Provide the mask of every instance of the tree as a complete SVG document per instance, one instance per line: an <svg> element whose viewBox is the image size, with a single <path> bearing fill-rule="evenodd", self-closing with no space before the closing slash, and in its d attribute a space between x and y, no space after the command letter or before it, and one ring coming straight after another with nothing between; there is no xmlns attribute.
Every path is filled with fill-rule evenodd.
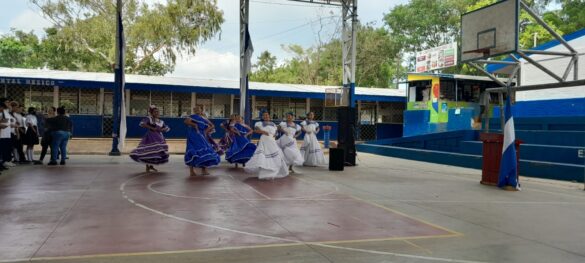
<svg viewBox="0 0 585 263"><path fill-rule="evenodd" d="M125 0L123 12L126 42L126 72L153 75L162 75L173 71L177 57L194 54L198 45L208 40L220 31L220 27L224 20L222 11L218 9L216 0L168 0L166 4L157 4L149 5L143 0ZM47 50L55 52L52 60L47 61L49 66L53 68L87 71L112 71L115 55L115 37L116 27L115 23L116 9L115 0L30 0L34 5L38 6L43 13L55 26L47 30Z"/></svg>
<svg viewBox="0 0 585 263"><path fill-rule="evenodd" d="M270 66L275 64L276 59L267 52L261 54L250 78L255 81L268 82L291 83L321 85L331 85L340 86L342 82L342 51L340 39L335 38L328 42L321 43L316 47L305 48L294 44L283 46L284 50L291 54L292 58L271 70ZM390 87L396 76L403 76L405 70L397 60L399 47L390 37L387 31L383 28L376 28L371 24L358 27L357 45L356 53L356 85L366 87Z"/></svg>
<svg viewBox="0 0 585 263"><path fill-rule="evenodd" d="M33 68L42 66L39 57L39 51L40 49L38 37L32 32L27 33L22 31L15 30L11 33L0 37L0 67L14 67Z"/></svg>

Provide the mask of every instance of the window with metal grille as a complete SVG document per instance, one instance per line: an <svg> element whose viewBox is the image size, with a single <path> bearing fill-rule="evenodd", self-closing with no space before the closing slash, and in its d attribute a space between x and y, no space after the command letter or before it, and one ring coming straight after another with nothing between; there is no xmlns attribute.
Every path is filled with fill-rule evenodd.
<svg viewBox="0 0 585 263"><path fill-rule="evenodd" d="M211 117L214 118L229 118L231 99L231 95L227 94L214 94L213 99L213 103Z"/></svg>
<svg viewBox="0 0 585 263"><path fill-rule="evenodd" d="M104 92L103 111L103 115L106 116L112 116L113 114L113 92L110 90L105 90Z"/></svg>
<svg viewBox="0 0 585 263"><path fill-rule="evenodd" d="M296 117L296 119L306 116L307 112L306 111L306 98L291 98L290 101L290 107L292 112L293 112Z"/></svg>
<svg viewBox="0 0 585 263"><path fill-rule="evenodd" d="M374 102L361 102L361 106L359 110L359 120L361 124L373 124L375 123L376 111L376 103Z"/></svg>
<svg viewBox="0 0 585 263"><path fill-rule="evenodd" d="M324 100L322 99L311 99L310 102L310 111L314 113L315 115L315 120L323 120L324 106Z"/></svg>
<svg viewBox="0 0 585 263"><path fill-rule="evenodd" d="M234 107L233 112L235 114L240 114L240 97L239 95L235 95L234 97L234 101L233 103ZM254 116L251 117L254 118Z"/></svg>
<svg viewBox="0 0 585 263"><path fill-rule="evenodd" d="M255 102L255 108L253 113L252 111L252 118L254 119L258 118L259 119L261 118L261 114L263 111L267 111L271 114L272 118L274 114L271 112L270 103L271 97L263 97L257 96Z"/></svg>
<svg viewBox="0 0 585 263"><path fill-rule="evenodd" d="M38 86L34 87L31 87L29 92L26 93L30 94L25 98L25 107L33 107L37 109L37 112L47 112L48 108L53 106L53 90L54 90L52 86Z"/></svg>
<svg viewBox="0 0 585 263"><path fill-rule="evenodd" d="M157 91L151 91L150 96L150 105L153 105L157 107L161 116L164 117L171 117L172 115L172 96L171 92Z"/></svg>
<svg viewBox="0 0 585 263"><path fill-rule="evenodd" d="M213 94L197 93L196 96L196 105L201 107L203 108L203 112L209 117L211 113L212 107L212 102Z"/></svg>
<svg viewBox="0 0 585 263"><path fill-rule="evenodd" d="M99 98L100 90L98 89L80 89L79 110L79 114L93 115L98 114L98 110Z"/></svg>
<svg viewBox="0 0 585 263"><path fill-rule="evenodd" d="M12 101L16 101L20 103L23 103L25 99L25 89L23 86L19 85L15 85L7 84L6 87L6 98L7 98Z"/></svg>
<svg viewBox="0 0 585 263"><path fill-rule="evenodd" d="M277 97L273 97L272 100L272 107L271 114L273 115L272 118L276 120L281 120L285 119L286 115L286 113L291 111L289 98Z"/></svg>
<svg viewBox="0 0 585 263"><path fill-rule="evenodd" d="M78 114L79 112L79 88L60 88L59 91L59 105L60 107L64 107L68 114Z"/></svg>
<svg viewBox="0 0 585 263"><path fill-rule="evenodd" d="M129 115L136 116L147 116L148 114L148 109L150 105L150 92L148 91L136 90L132 90L130 93L130 106Z"/></svg>
<svg viewBox="0 0 585 263"><path fill-rule="evenodd" d="M326 107L324 108L323 109L323 120L326 121L337 121L337 108L335 107Z"/></svg>
<svg viewBox="0 0 585 263"><path fill-rule="evenodd" d="M191 113L191 93L187 93L173 92L172 95L172 113L173 117L180 117L189 116Z"/></svg>
<svg viewBox="0 0 585 263"><path fill-rule="evenodd" d="M378 112L378 118L379 122L388 123L403 123L403 113L405 109L405 103L393 102L380 102L379 105L380 112Z"/></svg>

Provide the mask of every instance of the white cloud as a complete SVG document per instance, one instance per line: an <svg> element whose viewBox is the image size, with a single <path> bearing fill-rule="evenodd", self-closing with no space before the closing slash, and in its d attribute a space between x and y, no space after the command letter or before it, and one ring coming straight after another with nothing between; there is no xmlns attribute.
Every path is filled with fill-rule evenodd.
<svg viewBox="0 0 585 263"><path fill-rule="evenodd" d="M50 27L52 24L41 15L41 14L29 9L25 9L25 10L10 21L9 24L10 28L14 28L20 30L27 31L25 32L33 31L38 35L44 35L44 28Z"/></svg>
<svg viewBox="0 0 585 263"><path fill-rule="evenodd" d="M239 79L239 56L229 52L222 53L208 49L203 48L198 50L195 56L185 57L178 60L174 72L167 76L205 79Z"/></svg>

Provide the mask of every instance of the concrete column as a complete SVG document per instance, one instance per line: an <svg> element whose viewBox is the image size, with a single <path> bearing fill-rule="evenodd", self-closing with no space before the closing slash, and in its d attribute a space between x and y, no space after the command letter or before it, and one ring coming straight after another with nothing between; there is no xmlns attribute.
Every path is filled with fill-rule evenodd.
<svg viewBox="0 0 585 263"><path fill-rule="evenodd" d="M59 106L59 88L58 86L54 86L53 93L53 107L58 108Z"/></svg>
<svg viewBox="0 0 585 263"><path fill-rule="evenodd" d="M381 123L382 121L382 116L380 114L380 105L379 101L376 101L375 117L376 123Z"/></svg>
<svg viewBox="0 0 585 263"><path fill-rule="evenodd" d="M358 118L357 116L358 120L357 119L358 123L361 122L361 109L362 107L361 102L359 99L357 102L357 112Z"/></svg>
<svg viewBox="0 0 585 263"><path fill-rule="evenodd" d="M232 94L231 96L230 94L230 116L234 114L234 98L236 97Z"/></svg>
<svg viewBox="0 0 585 263"><path fill-rule="evenodd" d="M105 94L104 88L100 88L98 100L97 114L99 115L103 115L104 113L104 92Z"/></svg>
<svg viewBox="0 0 585 263"><path fill-rule="evenodd" d="M251 113L251 117L252 119L256 117L255 115L254 117L256 106L256 96L254 95L252 96L251 97L251 107L250 111Z"/></svg>
<svg viewBox="0 0 585 263"><path fill-rule="evenodd" d="M192 93L191 96L191 114L195 114L194 113L193 109L196 107L196 93Z"/></svg>
<svg viewBox="0 0 585 263"><path fill-rule="evenodd" d="M306 112L307 116L310 111L311 105L311 100L310 98L306 98Z"/></svg>
<svg viewBox="0 0 585 263"><path fill-rule="evenodd" d="M125 107L126 115L131 115L130 108L131 110L131 91L128 89L126 89L125 92L124 97L125 95Z"/></svg>

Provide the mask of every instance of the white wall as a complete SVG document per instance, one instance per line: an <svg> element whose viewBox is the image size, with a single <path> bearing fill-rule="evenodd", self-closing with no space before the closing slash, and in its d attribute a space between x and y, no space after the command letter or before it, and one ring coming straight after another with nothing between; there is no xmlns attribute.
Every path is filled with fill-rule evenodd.
<svg viewBox="0 0 585 263"><path fill-rule="evenodd" d="M580 86L576 87L561 88L542 90L517 92L517 101L547 100L556 99L581 98L585 98L585 86ZM547 83L553 83L557 82L556 80L530 63L523 62L521 70L521 85L531 85ZM571 57L565 57L538 55L532 55L531 58L539 62L547 68L562 78ZM580 54L579 59L579 79L585 79L585 35L569 42L573 48L577 50ZM569 52L563 45L558 45L547 50L551 51ZM572 69L567 80L573 80L573 69Z"/></svg>

